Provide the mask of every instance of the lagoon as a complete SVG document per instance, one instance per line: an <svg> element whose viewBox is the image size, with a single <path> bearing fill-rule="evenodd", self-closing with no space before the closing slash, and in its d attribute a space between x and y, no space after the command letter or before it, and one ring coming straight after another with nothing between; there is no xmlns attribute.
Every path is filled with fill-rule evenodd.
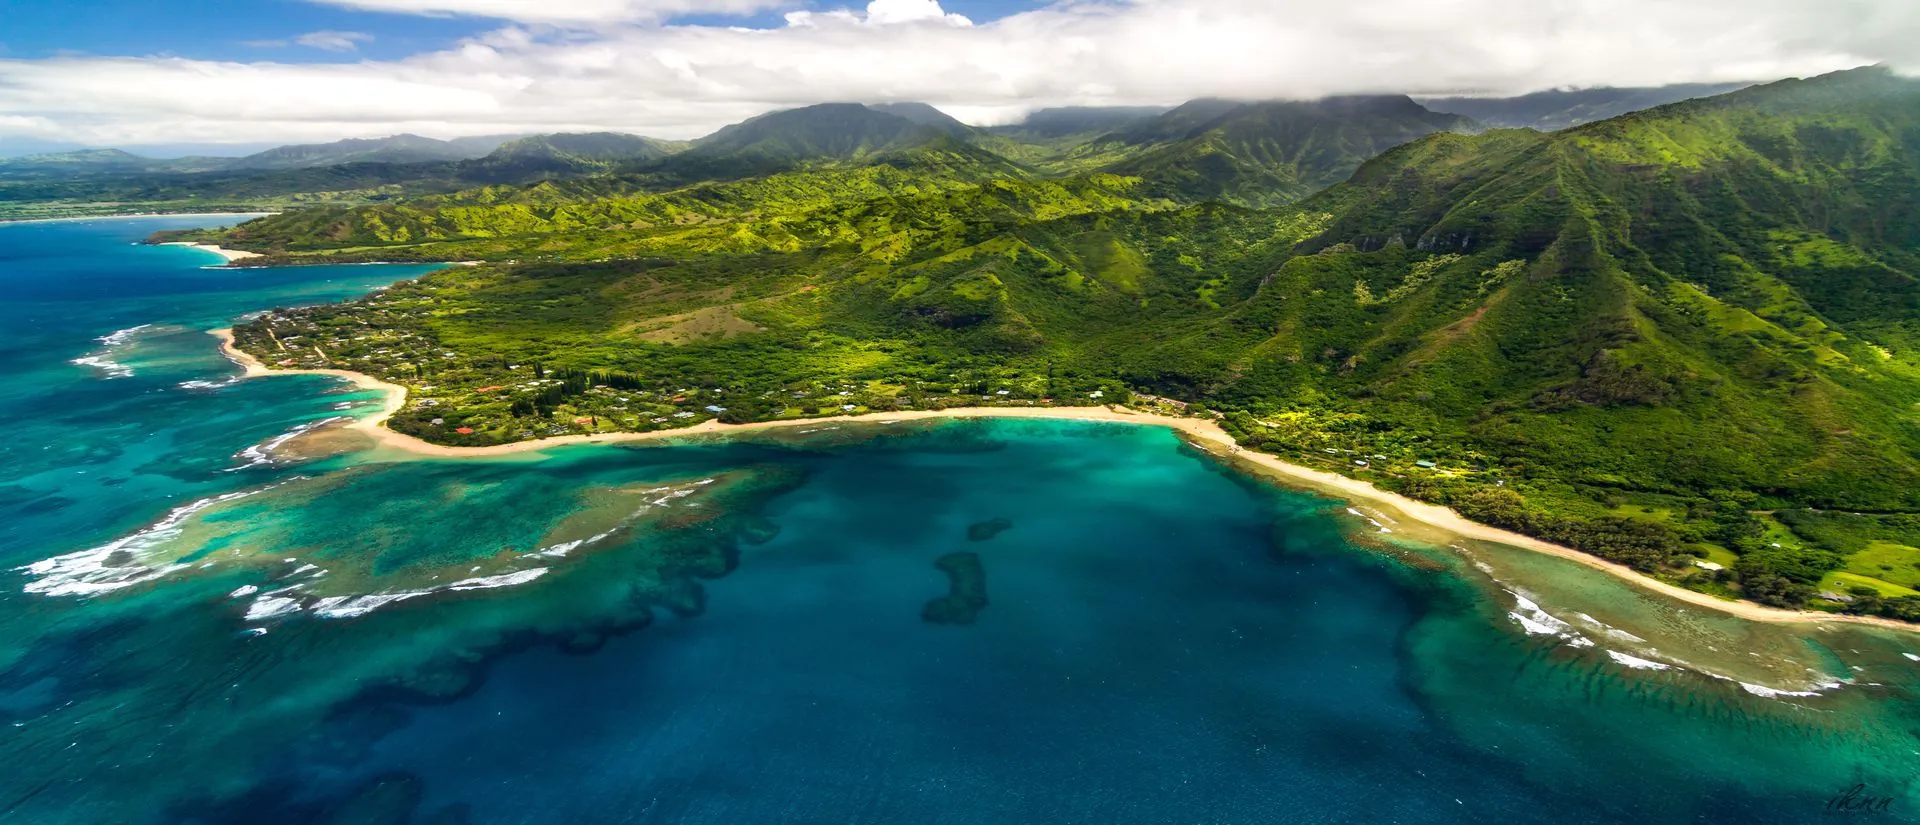
<svg viewBox="0 0 1920 825"><path fill-rule="evenodd" d="M315 375L240 381L204 331L267 307L342 299L424 271L422 266L223 270L210 252L132 245L153 230L206 223L203 217L0 226L0 419L0 566L0 811L21 821L442 823L851 821L1807 822L1852 788L1891 800L1880 821L1920 821L1920 710L1914 692L1920 636L1857 626L1766 626L1673 603L1562 559L1409 529L1386 514L1243 474L1159 428L1065 421L961 420L821 428L473 459L426 459L360 451L300 461L252 448L332 417L369 414L380 399ZM929 609L959 591L951 557L977 564L973 610Z"/></svg>

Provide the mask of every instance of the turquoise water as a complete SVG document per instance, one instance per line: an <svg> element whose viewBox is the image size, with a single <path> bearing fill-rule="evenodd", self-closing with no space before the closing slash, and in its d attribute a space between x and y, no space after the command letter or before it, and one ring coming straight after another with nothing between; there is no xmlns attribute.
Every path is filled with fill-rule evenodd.
<svg viewBox="0 0 1920 825"><path fill-rule="evenodd" d="M1062 822L1810 822L1848 788L1892 800L1875 821L1920 821L1912 638L1856 628L1766 628L1657 601L1574 565L1498 548L1408 541L1376 531L1337 502L1272 487L1230 471L1159 429L1033 420L843 427L646 447L575 447L504 459L405 461L364 453L311 461L269 460L252 446L373 403L328 378L286 377L239 382L203 331L252 310L349 296L424 271L406 266L213 271L205 253L128 245L152 231L205 217L0 226L0 414L12 436L0 444L0 817L33 823ZM1738 683L1795 672L1815 696L1768 696ZM1562 617L1527 612L1512 589Z"/></svg>

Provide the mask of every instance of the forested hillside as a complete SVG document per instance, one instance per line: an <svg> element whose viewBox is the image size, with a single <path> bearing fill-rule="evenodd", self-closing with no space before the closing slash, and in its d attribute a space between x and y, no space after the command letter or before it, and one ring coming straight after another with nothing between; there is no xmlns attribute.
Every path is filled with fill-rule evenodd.
<svg viewBox="0 0 1920 825"><path fill-rule="evenodd" d="M1719 84L1679 84L1655 87L1627 88L1608 87L1576 90L1550 90L1509 98L1477 98L1465 97L1421 98L1420 103L1433 111L1463 115L1492 127L1527 128L1550 131L1581 125L1667 104L1728 93L1752 85L1748 83L1723 83Z"/></svg>
<svg viewBox="0 0 1920 825"><path fill-rule="evenodd" d="M1120 162L1014 162L949 130L878 111L800 112L789 131L761 121L631 173L465 191L384 206L300 210L203 237L291 260L481 260L500 264L444 271L353 305L276 313L240 330L241 343L272 362L353 367L414 384L421 394L393 425L439 442L490 443L567 432L671 427L714 415L736 420L860 410L994 403L1081 403L1145 392L1214 409L1247 445L1341 470L1702 589L1787 604L1920 616L1920 539L1904 515L1865 515L1838 527L1827 513L1920 513L1920 211L1920 84L1870 68L1684 102L1562 131L1447 132L1468 126L1396 98L1286 105L1199 101L1080 145L1080 161L1130 151ZM732 171L769 163L781 171L669 186L658 172L690 156ZM1335 174L1345 180L1299 201L1301 191Z"/></svg>
<svg viewBox="0 0 1920 825"><path fill-rule="evenodd" d="M1161 144L1109 166L1111 172L1142 177L1167 196L1200 201L1218 201L1251 206L1281 206L1345 179L1362 163L1388 149L1438 131L1471 131L1476 125L1469 118L1434 113L1403 96L1335 98L1316 102L1270 102L1234 104L1215 114L1219 101L1200 101L1134 127L1102 143Z"/></svg>

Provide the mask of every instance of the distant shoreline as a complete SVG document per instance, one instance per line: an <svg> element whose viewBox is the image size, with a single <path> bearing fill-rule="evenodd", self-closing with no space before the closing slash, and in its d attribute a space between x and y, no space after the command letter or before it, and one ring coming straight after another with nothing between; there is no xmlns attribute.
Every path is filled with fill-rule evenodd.
<svg viewBox="0 0 1920 825"><path fill-rule="evenodd" d="M240 217L244 216L263 217L280 213L270 212L190 212L182 213L160 212L122 213L102 215L43 218L0 218L0 225L9 224L21 224L88 221L117 219L175 217L184 218L209 217Z"/></svg>
<svg viewBox="0 0 1920 825"><path fill-rule="evenodd" d="M1451 509L1402 496L1346 476L1287 463L1274 456L1244 449L1212 420L1175 417L1111 407L1022 408L985 407L879 413L733 424L711 421L685 428L637 433L562 436L481 447L440 446L383 426L405 404L407 388L347 369L273 369L236 347L231 328L210 330L221 342L220 353L244 369L247 377L305 374L324 375L344 379L363 389L383 391L386 400L382 412L356 419L345 427L368 434L379 446L427 457L453 458L510 455L569 445L638 443L691 435L736 433L840 423L882 423L949 418L1014 418L1089 421L1165 427L1187 436L1188 442L1219 457L1243 460L1297 486L1338 498L1384 506L1409 519L1461 537L1508 545L1566 559L1684 602L1757 622L1776 623L1842 622L1917 633L1920 627L1886 618L1773 608L1747 601L1726 600L1654 579L1633 569L1572 548L1466 519Z"/></svg>

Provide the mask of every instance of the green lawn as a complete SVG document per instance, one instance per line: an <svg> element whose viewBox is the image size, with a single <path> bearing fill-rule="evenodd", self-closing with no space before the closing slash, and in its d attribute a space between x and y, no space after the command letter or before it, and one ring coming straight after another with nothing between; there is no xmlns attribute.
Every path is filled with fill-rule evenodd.
<svg viewBox="0 0 1920 825"><path fill-rule="evenodd" d="M1919 591L1874 577L1847 572L1836 571L1828 574L1818 584L1819 590L1840 593L1848 593L1850 587L1861 586L1871 588L1884 597L1913 596L1920 595Z"/></svg>
<svg viewBox="0 0 1920 825"><path fill-rule="evenodd" d="M1920 588L1920 548L1884 541L1873 541L1863 550L1847 557L1845 572L1892 583L1912 595L1913 588Z"/></svg>

